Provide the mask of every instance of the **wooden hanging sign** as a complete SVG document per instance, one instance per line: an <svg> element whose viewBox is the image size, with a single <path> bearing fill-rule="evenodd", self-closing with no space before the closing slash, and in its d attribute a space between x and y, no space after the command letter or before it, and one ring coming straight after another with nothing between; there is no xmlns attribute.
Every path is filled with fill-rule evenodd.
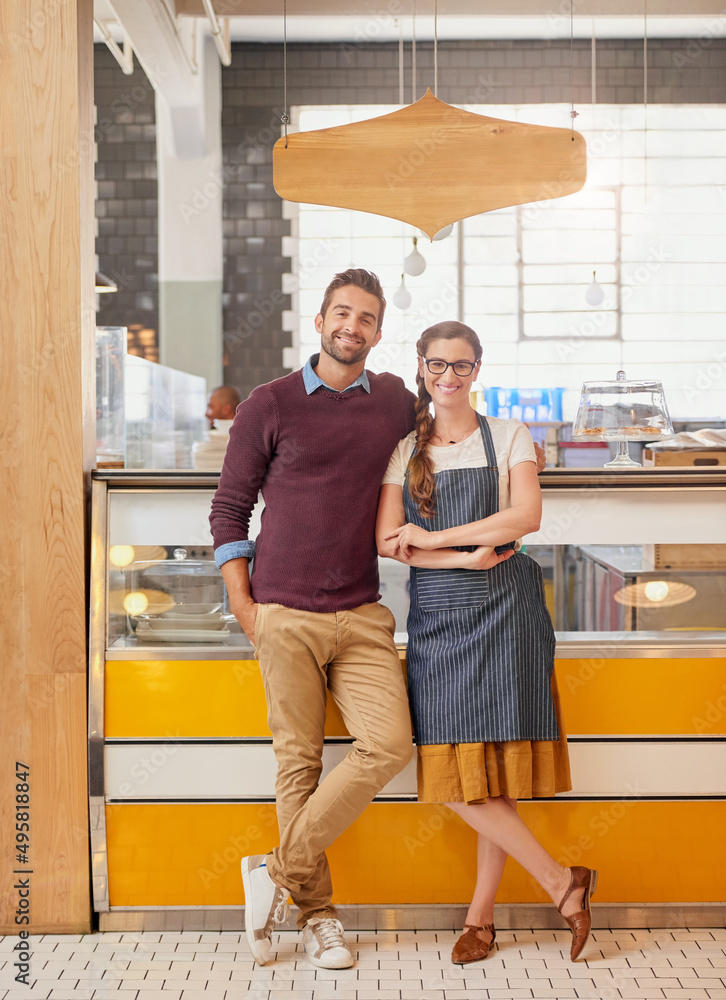
<svg viewBox="0 0 726 1000"><path fill-rule="evenodd" d="M586 178L586 150L584 138L574 130L500 120L468 112L442 102L429 91L419 101L392 113L357 123L293 134L276 142L273 152L274 189L284 199L372 213L407 222L431 237L452 222L495 209L561 197L582 189Z"/></svg>

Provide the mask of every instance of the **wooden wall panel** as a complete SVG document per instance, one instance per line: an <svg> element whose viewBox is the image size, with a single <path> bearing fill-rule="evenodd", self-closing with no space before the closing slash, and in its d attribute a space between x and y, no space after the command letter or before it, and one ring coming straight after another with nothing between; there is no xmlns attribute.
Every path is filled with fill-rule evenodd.
<svg viewBox="0 0 726 1000"><path fill-rule="evenodd" d="M93 230L92 9L90 0L71 0L50 4L37 0L7 0L0 5L0 146L2 153L0 184L0 265L4 289L0 299L0 475L3 485L0 495L0 712L0 932L17 933L15 868L31 868L31 933L90 929L85 733L86 703L86 498L85 473L90 467L91 448L83 429L91 422L93 309ZM30 864L19 865L15 850L15 760L30 764Z"/></svg>
<svg viewBox="0 0 726 1000"><path fill-rule="evenodd" d="M34 930L40 924L56 933L76 933L89 927L88 794L83 744L86 725L86 677L82 671L28 676L26 710L30 712L28 721L31 751L35 764L32 773L32 796L38 807L33 810L33 855L43 862L40 870L35 862L33 909Z"/></svg>

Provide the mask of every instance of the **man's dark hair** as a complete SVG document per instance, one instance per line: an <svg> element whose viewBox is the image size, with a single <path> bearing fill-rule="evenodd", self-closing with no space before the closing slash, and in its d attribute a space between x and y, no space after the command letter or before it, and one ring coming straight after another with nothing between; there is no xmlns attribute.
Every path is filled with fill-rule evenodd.
<svg viewBox="0 0 726 1000"><path fill-rule="evenodd" d="M373 295L379 300L380 308L377 328L381 329L386 306L386 302L378 275L361 268L351 268L345 271L336 274L325 290L323 301L320 310L321 316L325 316L334 292L338 289L347 286L355 286Z"/></svg>

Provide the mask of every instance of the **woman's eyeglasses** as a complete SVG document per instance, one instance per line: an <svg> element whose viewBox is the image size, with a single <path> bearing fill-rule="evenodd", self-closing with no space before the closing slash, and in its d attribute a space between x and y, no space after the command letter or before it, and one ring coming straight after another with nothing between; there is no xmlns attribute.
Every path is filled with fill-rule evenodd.
<svg viewBox="0 0 726 1000"><path fill-rule="evenodd" d="M429 372L436 375L445 373L449 367L453 368L455 374L461 377L466 377L470 375L476 366L477 362L461 361L451 362L435 359L423 359L426 366Z"/></svg>

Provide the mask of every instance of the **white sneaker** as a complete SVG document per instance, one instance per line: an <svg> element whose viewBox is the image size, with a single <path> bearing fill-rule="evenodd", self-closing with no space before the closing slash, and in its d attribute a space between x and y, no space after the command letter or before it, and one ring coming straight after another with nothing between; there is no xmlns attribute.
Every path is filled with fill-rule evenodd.
<svg viewBox="0 0 726 1000"><path fill-rule="evenodd" d="M343 927L339 920L330 918L311 918L304 927L302 932L305 951L311 963L318 967L326 969L343 969L353 966L354 960L349 947L343 935Z"/></svg>
<svg viewBox="0 0 726 1000"><path fill-rule="evenodd" d="M241 866L245 897L245 928L248 945L253 957L257 963L262 965L269 961L271 952L271 932L276 923L284 922L287 915L289 891L276 884L267 872L265 855L242 857Z"/></svg>

